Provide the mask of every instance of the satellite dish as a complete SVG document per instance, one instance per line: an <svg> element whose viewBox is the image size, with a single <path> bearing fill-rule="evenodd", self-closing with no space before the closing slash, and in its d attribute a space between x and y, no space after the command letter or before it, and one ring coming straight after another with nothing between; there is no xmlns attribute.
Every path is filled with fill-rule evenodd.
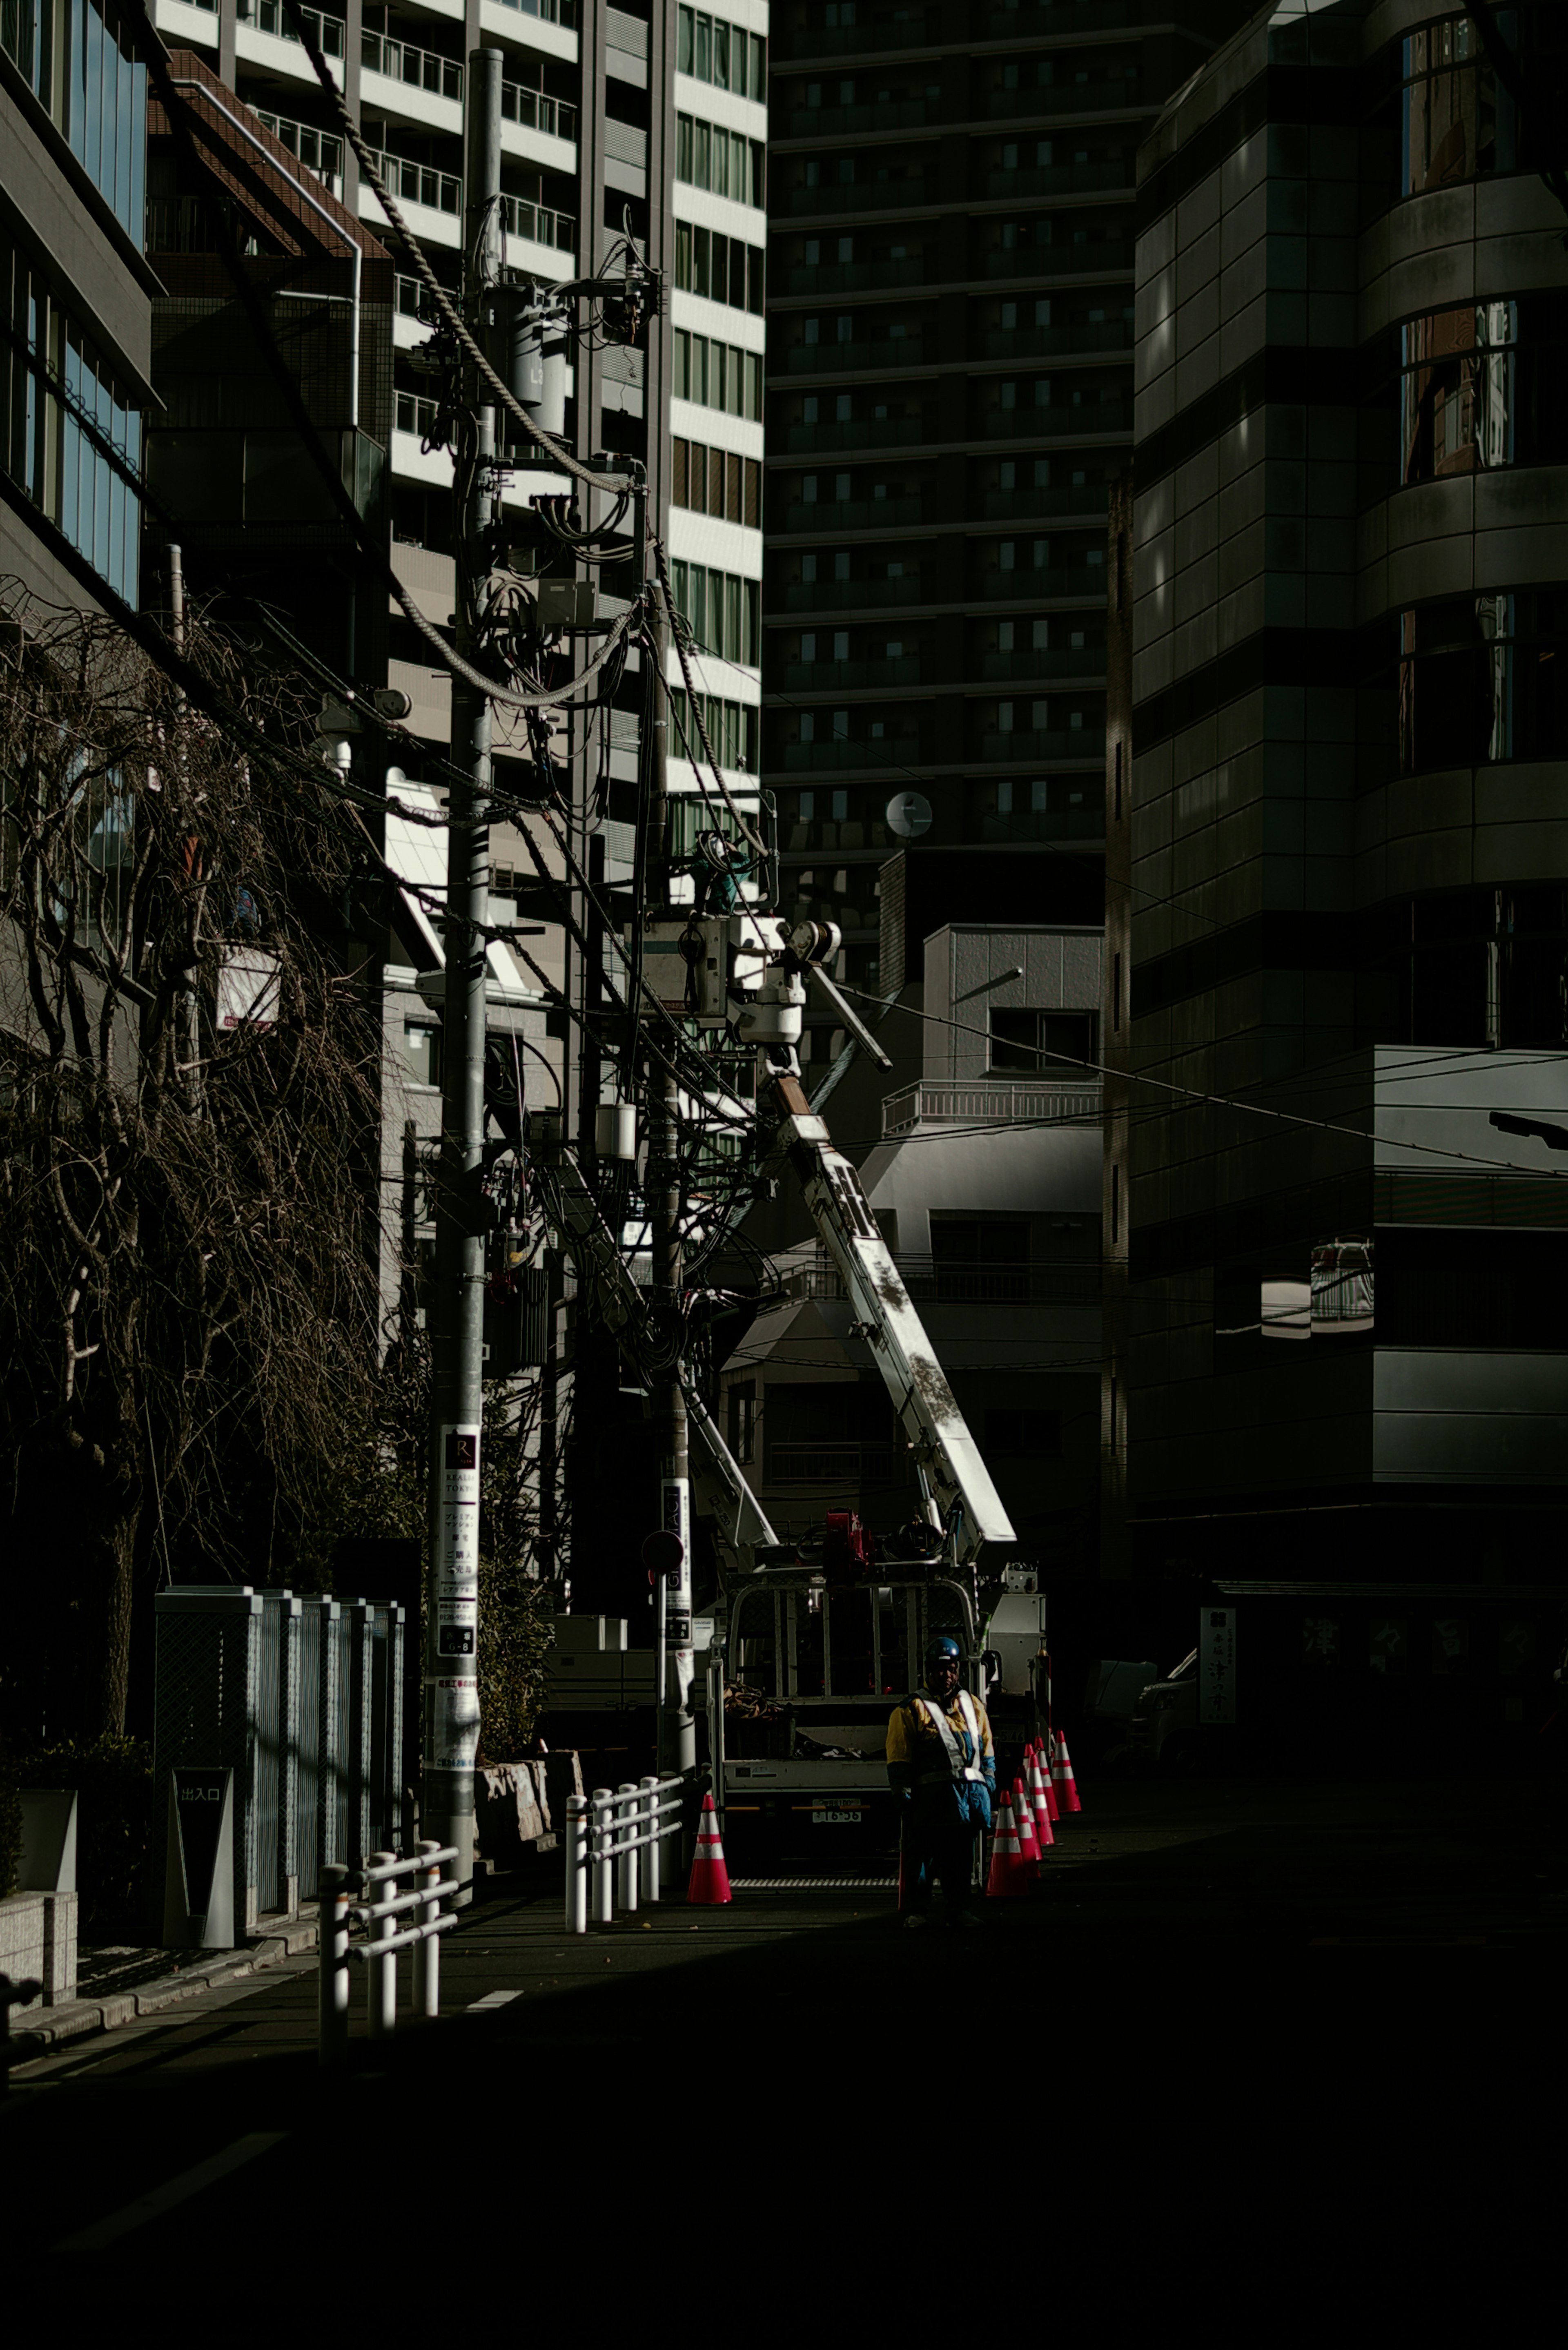
<svg viewBox="0 0 1568 2350"><path fill-rule="evenodd" d="M889 829L898 839L917 840L931 827L932 811L929 801L919 792L907 791L898 795L887 805L886 818Z"/></svg>

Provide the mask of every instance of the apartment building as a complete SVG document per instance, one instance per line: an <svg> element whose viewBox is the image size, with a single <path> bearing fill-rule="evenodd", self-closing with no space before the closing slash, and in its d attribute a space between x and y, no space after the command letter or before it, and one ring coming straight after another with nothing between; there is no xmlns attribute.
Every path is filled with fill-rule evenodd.
<svg viewBox="0 0 1568 2350"><path fill-rule="evenodd" d="M1134 157L1161 103L1247 13L1238 0L1053 0L951 12L862 0L788 0L775 28L772 97L763 780L778 795L784 860L797 910L842 924L850 979L868 985L878 963L878 868L904 838L968 859L988 849L1033 865L1037 919L1079 919L1072 867L1097 859L1103 845L1106 490L1131 447ZM814 1028L810 1066L829 1065L832 1035Z"/></svg>
<svg viewBox="0 0 1568 2350"><path fill-rule="evenodd" d="M1568 651L1568 446L1553 387L1567 313L1558 136L1568 21L1559 6L1495 9L1496 56L1466 11L1407 0L1297 0L1262 11L1174 100L1140 153L1135 467L1111 548L1122 585L1106 822L1114 842L1107 917L1107 1231L1126 1303L1111 1306L1103 1394L1108 1567L1504 1587L1555 1574L1564 1511L1563 1309L1568 1244L1562 1118L1568 1094L1568 835L1562 819L1568 709L1555 683ZM1520 1671L1507 1647L1465 1663L1468 1608L1453 1604L1433 1672Z"/></svg>
<svg viewBox="0 0 1568 2350"><path fill-rule="evenodd" d="M130 22L109 0L10 0L0 13L0 286L6 336L0 373L0 575L52 604L93 606L95 578L135 605L140 585L140 481L144 416L151 400L151 301L158 284L143 255L148 75Z"/></svg>

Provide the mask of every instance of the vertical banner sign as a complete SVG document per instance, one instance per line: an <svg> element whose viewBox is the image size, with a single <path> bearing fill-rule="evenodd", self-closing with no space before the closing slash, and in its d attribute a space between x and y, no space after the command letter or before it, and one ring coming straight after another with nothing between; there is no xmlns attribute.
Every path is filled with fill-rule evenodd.
<svg viewBox="0 0 1568 2350"><path fill-rule="evenodd" d="M443 1425L441 1431L441 1482L435 1530L433 1655L439 1669L430 1676L434 1731L432 1761L436 1770L472 1772L477 1750L479 1713L476 1649L478 1609L479 1427Z"/></svg>
<svg viewBox="0 0 1568 2350"><path fill-rule="evenodd" d="M1236 1611L1232 1608L1205 1608L1200 1611L1199 1641L1199 1723L1234 1723L1236 1717Z"/></svg>
<svg viewBox="0 0 1568 2350"><path fill-rule="evenodd" d="M665 1641L667 1669L675 1683L669 1699L679 1708L688 1708L693 1672L690 1488L689 1480L667 1477L661 1481L661 1522L663 1530L676 1538L681 1545L680 1563L665 1576Z"/></svg>

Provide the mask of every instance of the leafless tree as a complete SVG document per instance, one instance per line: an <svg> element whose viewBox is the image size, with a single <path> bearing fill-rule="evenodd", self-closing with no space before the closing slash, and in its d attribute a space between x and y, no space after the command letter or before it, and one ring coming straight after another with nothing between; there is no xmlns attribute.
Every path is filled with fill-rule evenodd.
<svg viewBox="0 0 1568 2350"><path fill-rule="evenodd" d="M315 775L203 713L109 622L28 607L0 593L16 620L0 671L0 1422L11 1451L13 1599L26 1607L46 1585L75 1623L76 1727L119 1729L125 1721L133 1600L140 1571L201 1563L215 1575L294 1565L330 1543L342 1507L343 1467L371 1421L377 1372L379 1041L345 910L367 843L327 768ZM186 657L281 753L307 751L313 728L296 690L239 654L209 616L190 621Z"/></svg>

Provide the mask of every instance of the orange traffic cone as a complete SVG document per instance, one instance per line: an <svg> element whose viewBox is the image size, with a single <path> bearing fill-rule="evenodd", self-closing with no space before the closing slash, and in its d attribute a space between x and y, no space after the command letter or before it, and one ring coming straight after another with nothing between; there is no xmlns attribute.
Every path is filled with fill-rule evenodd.
<svg viewBox="0 0 1568 2350"><path fill-rule="evenodd" d="M711 1791L704 1797L688 1895L689 1904L721 1905L731 1902L732 1893L717 1820L713 1796Z"/></svg>
<svg viewBox="0 0 1568 2350"><path fill-rule="evenodd" d="M1018 1775L1013 1782L1012 1803L1021 1855L1025 1863L1032 1868L1037 1866L1042 1853L1023 1777Z"/></svg>
<svg viewBox="0 0 1568 2350"><path fill-rule="evenodd" d="M1026 1893L1029 1889L1032 1872L1023 1865L1012 1814L1011 1795L1002 1796L998 1827L993 1846L986 1889L987 1897L1012 1897Z"/></svg>
<svg viewBox="0 0 1568 2350"><path fill-rule="evenodd" d="M1033 1752L1030 1777L1030 1798L1035 1820L1038 1841L1042 1856L1054 1846L1054 1838L1046 1791L1046 1783L1041 1754L1037 1749Z"/></svg>
<svg viewBox="0 0 1568 2350"><path fill-rule="evenodd" d="M1082 1807L1064 1737L1058 1735L1055 1740L1055 1758L1053 1764L1052 1778L1056 1793L1060 1814L1081 1814Z"/></svg>
<svg viewBox="0 0 1568 2350"><path fill-rule="evenodd" d="M1054 1824L1060 1818L1060 1806L1054 1774L1054 1759L1055 1745L1055 1736L1053 1731L1042 1743L1041 1757L1044 1787L1049 1815Z"/></svg>

